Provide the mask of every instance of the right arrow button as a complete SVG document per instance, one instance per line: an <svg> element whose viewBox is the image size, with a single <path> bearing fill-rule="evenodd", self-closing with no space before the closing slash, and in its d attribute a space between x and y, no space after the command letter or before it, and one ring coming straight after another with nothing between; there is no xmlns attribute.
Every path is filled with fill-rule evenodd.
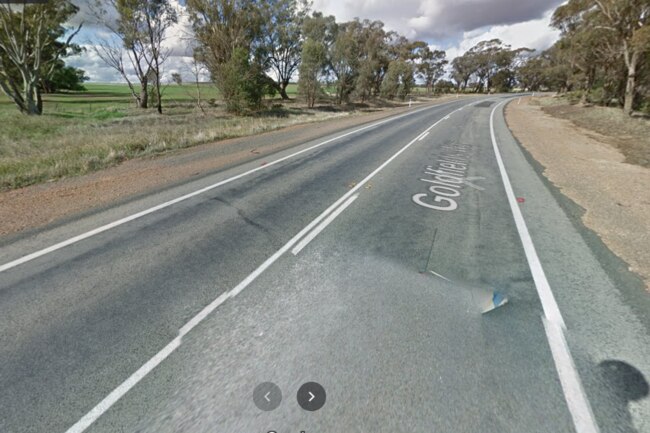
<svg viewBox="0 0 650 433"><path fill-rule="evenodd" d="M315 382L307 382L300 387L297 394L297 399L299 404L304 410L311 411L316 411L324 406L326 399L326 393L324 388L319 384Z"/></svg>

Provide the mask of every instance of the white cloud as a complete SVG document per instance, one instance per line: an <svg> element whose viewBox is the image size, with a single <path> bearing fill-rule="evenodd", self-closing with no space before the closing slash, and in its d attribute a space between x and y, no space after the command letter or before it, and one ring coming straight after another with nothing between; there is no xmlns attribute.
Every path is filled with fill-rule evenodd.
<svg viewBox="0 0 650 433"><path fill-rule="evenodd" d="M410 38L430 41L434 39L446 40L457 37L466 32L491 26L509 25L541 18L546 11L559 5L562 0L402 0L398 2L391 0L315 0L314 9L333 15L340 21L346 21L357 17L383 21L389 29L394 30Z"/></svg>
<svg viewBox="0 0 650 433"><path fill-rule="evenodd" d="M549 26L551 17L553 11L549 10L542 18L510 25L493 26L489 28L475 30L463 33L462 39L456 44L446 47L447 56L450 60L462 54L481 41L497 38L510 45L514 48L520 48L525 47L537 50L538 52L551 46L557 39L559 35L558 31L553 29Z"/></svg>

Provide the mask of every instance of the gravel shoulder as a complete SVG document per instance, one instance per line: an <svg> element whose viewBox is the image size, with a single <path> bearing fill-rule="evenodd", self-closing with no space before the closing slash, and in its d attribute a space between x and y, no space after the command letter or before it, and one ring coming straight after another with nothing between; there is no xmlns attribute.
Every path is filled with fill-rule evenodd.
<svg viewBox="0 0 650 433"><path fill-rule="evenodd" d="M371 112L360 112L319 122L298 125L262 134L219 141L170 152L160 156L145 157L126 161L119 165L86 175L18 189L0 192L0 236L6 236L44 227L82 213L91 212L157 190L254 160L260 160L260 164L264 164L264 158L274 153L338 131L398 114L410 110L406 105L401 107L377 109ZM434 99L434 104L445 102L454 97L443 97ZM411 110L432 102L426 99Z"/></svg>
<svg viewBox="0 0 650 433"><path fill-rule="evenodd" d="M520 102L510 103L506 110L506 120L515 137L537 162L544 167L543 175L566 196L583 209L582 221L585 226L595 232L610 250L629 265L629 270L641 276L645 283L646 290L650 291L650 169L626 162L626 156L614 142L617 133L614 129L611 136L578 126L572 121L548 115L537 102L531 103L531 98L522 98Z"/></svg>

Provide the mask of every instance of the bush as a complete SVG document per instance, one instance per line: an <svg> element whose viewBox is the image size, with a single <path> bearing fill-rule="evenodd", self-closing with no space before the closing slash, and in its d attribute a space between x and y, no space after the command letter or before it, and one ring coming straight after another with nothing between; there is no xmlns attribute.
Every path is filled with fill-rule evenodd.
<svg viewBox="0 0 650 433"><path fill-rule="evenodd" d="M227 111L240 114L248 110L260 109L264 95L275 95L275 89L274 84L265 74L261 67L257 64L250 62L248 50L241 48L236 48L233 52L231 58L226 62L219 66L217 73L217 86L221 92L226 105Z"/></svg>

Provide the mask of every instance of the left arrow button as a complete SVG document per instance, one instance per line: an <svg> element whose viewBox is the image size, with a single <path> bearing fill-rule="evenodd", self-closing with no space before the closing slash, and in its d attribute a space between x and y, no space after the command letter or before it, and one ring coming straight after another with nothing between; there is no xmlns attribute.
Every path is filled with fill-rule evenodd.
<svg viewBox="0 0 650 433"><path fill-rule="evenodd" d="M253 392L253 400L255 404L260 410L269 411L276 409L280 405L282 398L282 392L278 386L271 382L265 382L258 385Z"/></svg>

